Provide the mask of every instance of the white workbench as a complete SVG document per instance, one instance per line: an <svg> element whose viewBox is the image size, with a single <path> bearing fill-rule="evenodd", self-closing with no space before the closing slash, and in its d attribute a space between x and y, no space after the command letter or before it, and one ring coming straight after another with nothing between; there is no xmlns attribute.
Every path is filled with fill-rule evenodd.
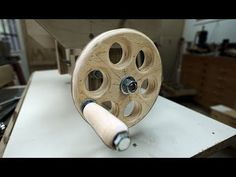
<svg viewBox="0 0 236 177"><path fill-rule="evenodd" d="M118 152L107 148L89 125L83 120L73 104L71 94L70 75L59 75L57 71L52 71L43 71L34 73L16 122L4 153L2 157L186 157L201 156L211 154L233 142L236 137L236 129L230 127L194 111L159 96L154 106L145 118L134 127L130 128L131 142L132 143L128 150L122 152Z"/></svg>

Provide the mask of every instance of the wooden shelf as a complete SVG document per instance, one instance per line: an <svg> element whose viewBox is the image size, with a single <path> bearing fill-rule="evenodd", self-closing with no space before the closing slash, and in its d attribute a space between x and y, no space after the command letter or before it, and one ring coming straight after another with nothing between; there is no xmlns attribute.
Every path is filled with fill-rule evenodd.
<svg viewBox="0 0 236 177"><path fill-rule="evenodd" d="M186 54L183 57L181 77L181 84L197 89L198 93L194 98L197 102L203 106L208 108L213 105L219 104L223 104L230 107L236 107L236 95L235 91L236 87L236 79L235 75L236 63L236 58L215 56L202 56Z"/></svg>

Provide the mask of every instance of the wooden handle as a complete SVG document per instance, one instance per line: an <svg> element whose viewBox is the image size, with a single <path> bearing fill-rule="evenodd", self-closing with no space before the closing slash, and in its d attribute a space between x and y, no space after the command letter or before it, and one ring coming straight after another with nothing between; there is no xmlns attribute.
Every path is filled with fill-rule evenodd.
<svg viewBox="0 0 236 177"><path fill-rule="evenodd" d="M121 121L108 111L101 106L97 104L94 102L90 103L89 103L84 107L83 112L83 114L85 118L92 127L93 127L96 132L100 137L105 144L111 148L113 148L120 151L127 149L130 143L129 135L128 131L128 127Z"/></svg>

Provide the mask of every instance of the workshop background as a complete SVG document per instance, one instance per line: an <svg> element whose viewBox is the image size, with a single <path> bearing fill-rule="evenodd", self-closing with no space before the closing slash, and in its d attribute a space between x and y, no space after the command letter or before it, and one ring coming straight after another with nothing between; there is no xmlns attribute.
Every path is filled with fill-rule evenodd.
<svg viewBox="0 0 236 177"><path fill-rule="evenodd" d="M11 117L31 75L34 71L43 70L55 69L59 68L57 61L56 51L60 49L57 46L63 44L63 48L79 48L82 50L91 39L105 31L118 28L131 28L136 29L142 32L152 39L159 51L162 60L163 68L163 83L161 88L160 95L224 123L232 127L236 128L236 76L235 72L236 66L236 20L202 19L168 19L162 20L150 19L95 19L91 20L87 19L75 20L34 20L0 19L0 128L1 126L0 138L2 137ZM236 157L235 145L227 148L213 155L212 157Z"/></svg>

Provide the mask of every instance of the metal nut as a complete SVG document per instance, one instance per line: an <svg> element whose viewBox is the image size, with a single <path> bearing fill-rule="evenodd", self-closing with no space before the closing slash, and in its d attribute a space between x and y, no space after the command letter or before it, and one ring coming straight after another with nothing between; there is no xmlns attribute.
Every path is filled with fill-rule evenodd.
<svg viewBox="0 0 236 177"><path fill-rule="evenodd" d="M122 93L127 94L134 93L137 89L137 83L133 77L132 76L128 76L128 77L123 78L120 84L120 88L122 92Z"/></svg>
<svg viewBox="0 0 236 177"><path fill-rule="evenodd" d="M114 146L116 150L121 151L125 150L129 147L130 143L130 139L128 133L129 132L121 132L123 133L119 133L115 138L113 142Z"/></svg>

